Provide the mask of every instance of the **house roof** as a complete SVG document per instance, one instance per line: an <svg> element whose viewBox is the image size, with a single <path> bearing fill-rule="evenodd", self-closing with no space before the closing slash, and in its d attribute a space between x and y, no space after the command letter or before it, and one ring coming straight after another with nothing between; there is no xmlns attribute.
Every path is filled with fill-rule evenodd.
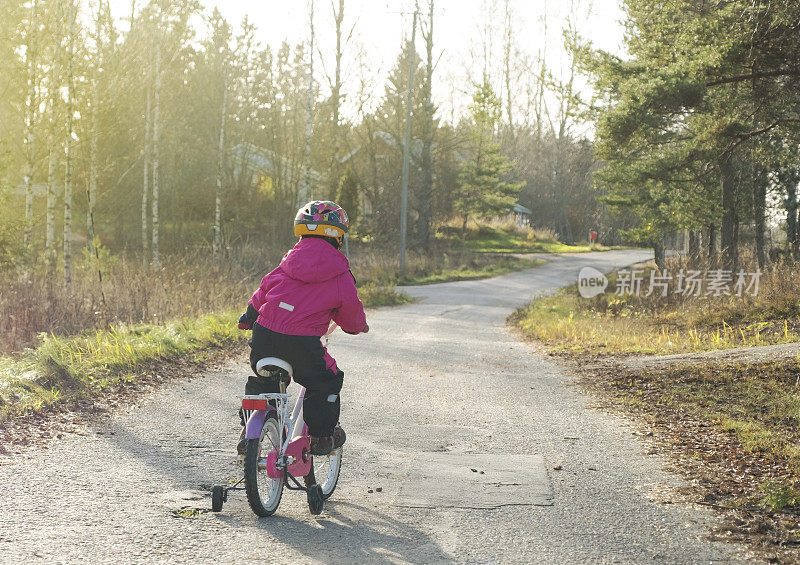
<svg viewBox="0 0 800 565"><path fill-rule="evenodd" d="M372 136L372 140L380 140L390 147L397 149L402 150L402 143L399 143L392 134L384 131L375 131ZM417 138L413 138L411 141L411 153L416 159L421 157L423 146L423 141ZM349 153L340 159L340 163L344 163L356 155L362 148L362 145L354 149ZM432 151L437 147L437 143L433 142L431 146Z"/></svg>
<svg viewBox="0 0 800 565"><path fill-rule="evenodd" d="M276 155L273 151L263 148L251 143L240 143L233 147L230 151L238 165L246 163L256 172L265 173L276 173L278 168L275 163L280 162L281 167L285 170L289 170L293 164L288 158ZM316 182L321 181L325 176L324 174L312 169L310 172L311 179Z"/></svg>

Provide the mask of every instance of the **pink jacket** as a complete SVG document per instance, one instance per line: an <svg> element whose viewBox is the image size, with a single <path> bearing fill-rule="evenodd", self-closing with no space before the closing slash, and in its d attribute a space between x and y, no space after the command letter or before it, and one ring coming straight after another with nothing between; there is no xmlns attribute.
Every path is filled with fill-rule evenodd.
<svg viewBox="0 0 800 565"><path fill-rule="evenodd" d="M283 258L279 266L263 278L259 287L252 296L250 303L259 313L257 324L276 332L291 335L321 336L325 334L332 319L345 331L353 334L362 332L366 324L363 306L357 294L354 278L349 269L349 262L343 254L326 241L316 238L306 238L300 240Z"/></svg>

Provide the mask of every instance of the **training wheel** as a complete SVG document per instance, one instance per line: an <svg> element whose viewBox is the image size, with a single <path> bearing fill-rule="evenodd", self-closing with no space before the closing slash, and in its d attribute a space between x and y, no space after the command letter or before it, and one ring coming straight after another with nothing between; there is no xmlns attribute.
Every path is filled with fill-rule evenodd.
<svg viewBox="0 0 800 565"><path fill-rule="evenodd" d="M310 512L314 515L318 515L322 512L324 501L321 485L316 484L307 488L307 498Z"/></svg>
<svg viewBox="0 0 800 565"><path fill-rule="evenodd" d="M224 488L220 485L212 486L212 512L221 512L226 496Z"/></svg>

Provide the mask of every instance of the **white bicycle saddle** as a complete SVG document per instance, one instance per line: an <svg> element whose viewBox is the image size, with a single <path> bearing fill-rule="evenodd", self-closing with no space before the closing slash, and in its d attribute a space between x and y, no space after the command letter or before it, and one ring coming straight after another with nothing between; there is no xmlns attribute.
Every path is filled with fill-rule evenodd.
<svg viewBox="0 0 800 565"><path fill-rule="evenodd" d="M293 368L289 363L281 359L273 357L267 357L259 360L256 364L256 372L260 375L265 377L270 376L271 372L268 367L276 367L285 370L291 378L293 375Z"/></svg>

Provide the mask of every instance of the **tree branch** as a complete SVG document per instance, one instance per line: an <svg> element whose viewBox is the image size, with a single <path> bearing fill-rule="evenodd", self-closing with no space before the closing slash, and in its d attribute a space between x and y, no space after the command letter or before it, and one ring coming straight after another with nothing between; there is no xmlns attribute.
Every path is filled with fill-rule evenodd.
<svg viewBox="0 0 800 565"><path fill-rule="evenodd" d="M768 71L743 75L738 75L722 78L706 83L706 87L710 87L720 85L747 81L757 79L784 76L800 76L800 69L777 69L779 70Z"/></svg>

